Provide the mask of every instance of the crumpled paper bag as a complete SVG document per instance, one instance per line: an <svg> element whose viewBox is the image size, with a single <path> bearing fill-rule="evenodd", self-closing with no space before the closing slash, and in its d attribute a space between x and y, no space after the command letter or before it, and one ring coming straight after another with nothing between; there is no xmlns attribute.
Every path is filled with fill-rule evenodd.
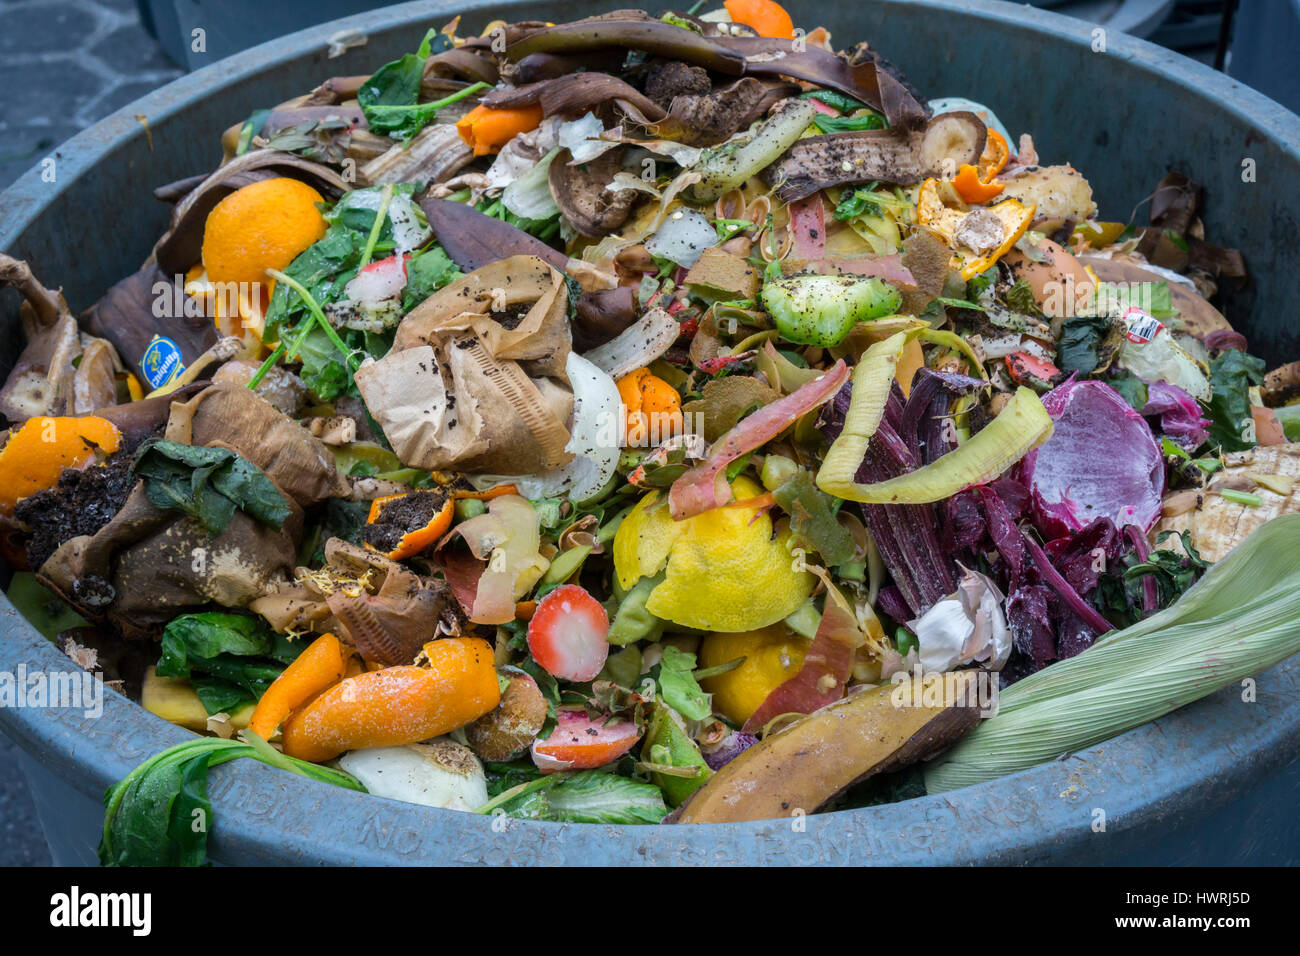
<svg viewBox="0 0 1300 956"><path fill-rule="evenodd" d="M366 361L355 373L355 381L370 412L404 465L430 470L452 470L471 473L532 474L562 465L572 457L565 449L574 396L565 383L563 369L572 344L567 319L568 296L564 275L534 256L516 256L482 267L439 291L406 316L398 328L393 349L383 359Z"/></svg>

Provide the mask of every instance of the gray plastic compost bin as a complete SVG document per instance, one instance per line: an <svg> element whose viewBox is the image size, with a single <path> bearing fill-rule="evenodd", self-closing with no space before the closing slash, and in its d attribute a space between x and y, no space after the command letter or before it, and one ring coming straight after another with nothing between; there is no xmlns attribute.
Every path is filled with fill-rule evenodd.
<svg viewBox="0 0 1300 956"><path fill-rule="evenodd" d="M1296 862L1297 826L1290 805L1300 773L1300 657L1260 674L1253 703L1235 687L1080 754L980 786L910 802L810 817L799 826L782 820L733 825L634 827L508 822L408 805L328 787L244 760L216 769L210 787L217 820L210 843L213 859L230 864L496 863L501 864L873 864L1071 862ZM1230 316L1259 352L1274 360L1299 356L1291 281L1300 269L1296 215L1300 186L1300 118L1232 80L1147 43L1112 33L1101 39L1088 24L1024 6L919 0L915 2L790 2L797 23L826 25L842 44L863 37L897 63L927 96L970 94L994 109L1014 133L1031 130L1044 161L1070 161L1086 173L1108 218L1126 219L1168 169L1180 169L1207 186L1206 232L1213 242L1243 249L1256 278L1253 304L1239 297ZM75 312L138 266L166 224L167 208L150 198L151 187L211 169L220 158L219 132L253 111L302 93L327 76L363 73L414 48L424 29L460 13L475 31L492 19L559 19L616 8L621 3L408 3L315 27L246 51L191 74L117 112L56 150L54 183L35 168L0 196L0 249L31 262L44 282L61 285ZM59 863L93 863L105 789L147 756L189 735L109 690L101 717L60 709L0 708L0 727L25 751L24 764L54 858ZM0 670L66 671L70 663L0 599ZM326 57L326 39L343 28L363 29L370 41L334 60ZM15 294L4 294L4 354L10 363L21 346ZM1254 181L1243 181L1243 162L1255 169Z"/></svg>

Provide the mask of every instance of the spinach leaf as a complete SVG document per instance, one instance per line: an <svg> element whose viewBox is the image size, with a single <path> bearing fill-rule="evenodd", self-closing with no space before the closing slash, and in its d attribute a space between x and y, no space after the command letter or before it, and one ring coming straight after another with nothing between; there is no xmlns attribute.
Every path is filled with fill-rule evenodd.
<svg viewBox="0 0 1300 956"><path fill-rule="evenodd" d="M451 47L450 38L430 27L415 53L406 55L381 67L359 89L357 98L372 132L402 140L409 139L432 120L443 103L418 103L425 62L430 55Z"/></svg>
<svg viewBox="0 0 1300 956"><path fill-rule="evenodd" d="M256 618L247 615L221 612L203 612L182 615L171 621L164 630L162 640L162 656L160 667L167 661L169 667L184 668L186 660L191 657L209 659L223 653L240 656L263 655L271 653L272 643L270 630ZM169 673L161 676L188 677L189 672Z"/></svg>
<svg viewBox="0 0 1300 956"><path fill-rule="evenodd" d="M696 664L696 655L681 650L670 644L663 646L663 654L656 679L663 700L676 711L691 720L705 720L712 712L711 696L702 690L693 674Z"/></svg>
<svg viewBox="0 0 1300 956"><path fill-rule="evenodd" d="M801 94L800 99L815 99L844 113L850 113L860 109L866 109L867 105L846 94L834 90L818 89Z"/></svg>
<svg viewBox="0 0 1300 956"><path fill-rule="evenodd" d="M320 781L364 792L364 787L349 774L282 755L251 733L247 742L208 737L186 740L147 759L105 793L106 812L97 854L102 866L200 866L206 863L207 836L214 822L206 786L208 769L235 759L248 758Z"/></svg>
<svg viewBox="0 0 1300 956"><path fill-rule="evenodd" d="M1206 404L1207 416L1213 422L1208 428L1210 445L1220 445L1224 452L1247 450L1256 444L1249 392L1250 387L1262 384L1265 370L1265 362L1240 350L1228 349L1210 361L1210 383L1212 391L1210 401Z"/></svg>
<svg viewBox="0 0 1300 956"><path fill-rule="evenodd" d="M354 230L340 222L328 226L325 236L302 252L283 272L299 283L321 304L338 301L346 284L355 276L369 231ZM267 339L284 338L283 330L309 318L308 308L299 295L286 283L276 283L266 314Z"/></svg>
<svg viewBox="0 0 1300 956"><path fill-rule="evenodd" d="M162 439L153 439L142 445L132 466L133 475L144 480L146 496L151 503L162 510L177 510L200 520L209 534L214 536L223 531L237 508L268 527L279 529L292 512L288 502L266 475L250 462L229 449L196 447Z"/></svg>
<svg viewBox="0 0 1300 956"><path fill-rule="evenodd" d="M294 645L281 635L275 635L257 619L246 615L218 612L184 614L167 624L161 640L161 654L155 671L162 677L189 679L208 713L231 713L247 703L256 702L289 662L295 659L303 644Z"/></svg>
<svg viewBox="0 0 1300 956"><path fill-rule="evenodd" d="M407 262L407 283L402 296L402 312L408 312L435 292L461 276L462 272L448 256L441 246L435 244L425 251L414 256Z"/></svg>
<svg viewBox="0 0 1300 956"><path fill-rule="evenodd" d="M1072 316L1064 320L1058 346L1058 367L1063 371L1089 375L1095 371L1100 361L1099 351L1111 327L1111 320L1104 316Z"/></svg>
<svg viewBox="0 0 1300 956"><path fill-rule="evenodd" d="M382 135L388 134L400 139L412 135L415 130L406 131L406 136L398 135L411 120L408 110L394 110L390 107L409 107L417 104L425 62L431 51L431 42L438 32L432 27L426 33L416 53L405 55L380 67L358 90L358 100L372 132Z"/></svg>
<svg viewBox="0 0 1300 956"><path fill-rule="evenodd" d="M880 115L873 112L859 115L834 117L819 112L814 118L813 123L821 133L834 133L846 131L854 131L883 129L886 125L884 118Z"/></svg>

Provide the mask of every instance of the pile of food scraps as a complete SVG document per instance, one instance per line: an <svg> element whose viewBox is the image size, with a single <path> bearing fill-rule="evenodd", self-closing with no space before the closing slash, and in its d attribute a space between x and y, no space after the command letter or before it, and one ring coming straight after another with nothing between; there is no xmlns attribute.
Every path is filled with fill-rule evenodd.
<svg viewBox="0 0 1300 956"><path fill-rule="evenodd" d="M927 100L867 44L795 26L774 0L729 0L705 14L626 11L564 23L495 23L468 34L455 19L370 75L337 78L231 125L215 170L156 190L174 212L146 261L79 317L26 264L0 255L0 281L22 293L26 346L0 392L0 516L12 601L71 658L195 738L149 759L110 792L100 857L109 864L203 862L206 836L176 822L206 801L206 770L242 756L330 783L429 806L539 820L636 824L746 821L909 798L1024 768L1128 730L1296 652L1300 362L1269 370L1211 302L1250 281L1242 256L1206 238L1194 169L1156 182L1142 223L1104 217L1084 174L972 99Z"/></svg>

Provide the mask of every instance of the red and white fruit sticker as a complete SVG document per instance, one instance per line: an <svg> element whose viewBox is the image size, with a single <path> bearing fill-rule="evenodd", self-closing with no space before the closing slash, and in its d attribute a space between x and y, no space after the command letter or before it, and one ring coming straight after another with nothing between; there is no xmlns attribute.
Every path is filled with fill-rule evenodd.
<svg viewBox="0 0 1300 956"><path fill-rule="evenodd" d="M1126 326L1126 335L1129 341L1138 344L1146 344L1153 340L1161 331L1165 329L1165 325L1153 316L1139 308L1135 306L1129 308L1124 314L1123 319Z"/></svg>

